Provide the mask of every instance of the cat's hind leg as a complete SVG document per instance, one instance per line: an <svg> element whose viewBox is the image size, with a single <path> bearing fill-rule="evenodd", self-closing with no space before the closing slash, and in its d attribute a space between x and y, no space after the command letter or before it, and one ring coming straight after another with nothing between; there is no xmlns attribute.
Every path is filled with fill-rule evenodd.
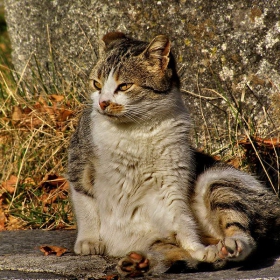
<svg viewBox="0 0 280 280"><path fill-rule="evenodd" d="M208 170L200 175L197 182L193 203L194 212L201 227L203 233L219 239L221 241L216 245L218 250L218 257L227 259L233 261L241 261L247 258L256 248L256 242L253 236L252 227L257 229L258 203L258 198L262 193L262 187L256 179L249 175L229 167L217 167Z"/></svg>

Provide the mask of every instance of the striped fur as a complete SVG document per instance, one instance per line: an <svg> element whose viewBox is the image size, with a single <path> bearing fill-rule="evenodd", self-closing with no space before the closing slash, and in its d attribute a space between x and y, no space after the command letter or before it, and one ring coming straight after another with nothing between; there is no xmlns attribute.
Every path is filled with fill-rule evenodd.
<svg viewBox="0 0 280 280"><path fill-rule="evenodd" d="M71 195L77 221L78 234L74 249L77 254L104 254L112 256L123 257L118 265L119 272L124 275L137 276L146 273L159 273L164 272L177 261L185 261L189 268L195 268L202 262L212 263L217 267L223 266L228 260L239 261L246 259L259 245L269 240L275 243L279 243L280 208L278 199L261 185L254 177L222 164L216 162L212 159L193 150L189 142L190 118L184 106L179 89L180 84L174 59L170 51L170 42L166 36L157 36L149 44L128 38L123 33L109 33L103 39L100 59L90 76L92 106L85 109L70 144L68 173L71 189Z"/></svg>

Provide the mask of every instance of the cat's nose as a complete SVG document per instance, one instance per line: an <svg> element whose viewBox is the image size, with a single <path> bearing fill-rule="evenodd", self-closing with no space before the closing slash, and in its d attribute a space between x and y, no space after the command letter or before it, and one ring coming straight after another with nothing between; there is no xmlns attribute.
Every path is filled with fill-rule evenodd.
<svg viewBox="0 0 280 280"><path fill-rule="evenodd" d="M104 110L110 105L110 101L99 101L99 105L102 110Z"/></svg>

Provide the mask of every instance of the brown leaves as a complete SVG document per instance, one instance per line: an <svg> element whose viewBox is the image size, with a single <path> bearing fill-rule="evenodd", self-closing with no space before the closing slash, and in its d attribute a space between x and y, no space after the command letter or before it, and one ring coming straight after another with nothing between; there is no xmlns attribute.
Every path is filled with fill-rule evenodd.
<svg viewBox="0 0 280 280"><path fill-rule="evenodd" d="M46 206L51 205L55 209L57 200L64 200L67 198L69 187L68 181L63 177L55 174L47 174L43 179L40 184L40 186L43 190L41 198L40 198L43 204L44 210L45 212L49 212Z"/></svg>
<svg viewBox="0 0 280 280"><path fill-rule="evenodd" d="M15 189L18 179L15 175L11 175L8 180L2 183L1 188L5 190L7 192L11 194L13 194L15 190Z"/></svg>
<svg viewBox="0 0 280 280"><path fill-rule="evenodd" d="M40 251L44 253L45 256L51 255L55 255L59 257L66 253L67 251L67 249L62 247L55 246L49 245L42 245L44 246L40 246Z"/></svg>
<svg viewBox="0 0 280 280"><path fill-rule="evenodd" d="M7 194L13 195L15 191L18 179L15 175L11 175L7 181L3 182L2 182L1 186L0 199L0 231L6 230L7 228L7 222L11 219L7 213L6 214L7 205L4 204Z"/></svg>
<svg viewBox="0 0 280 280"><path fill-rule="evenodd" d="M253 137L250 141L247 137L243 139L239 141L238 140L238 144L245 147L245 148L251 146L253 146L252 145L251 141L256 145L261 146L267 147L271 149L273 149L277 147L280 147L280 139L278 138L267 138Z"/></svg>
<svg viewBox="0 0 280 280"><path fill-rule="evenodd" d="M26 222L24 222L28 216L30 210L30 219L34 220L33 215L34 212L38 213L42 217L57 217L57 220L52 219L48 220L38 220L37 228L43 225L44 223L47 228L54 229L63 229L73 227L65 223L63 219L59 219L58 217L64 217L71 223L73 218L71 212L70 204L67 203L69 186L67 180L62 176L50 173L46 175L41 179L37 177L32 178L28 177L22 180L12 174L8 179L0 185L0 231L5 230L11 230L22 229L26 226ZM18 212L22 218L15 216L10 213L10 209L14 209L11 205L14 198L15 187L18 183L18 192L15 197L17 197L19 193L25 197L24 202L19 205Z"/></svg>
<svg viewBox="0 0 280 280"><path fill-rule="evenodd" d="M68 108L68 104L62 104L62 100L63 102L65 96L52 94L45 97L40 96L37 101L33 106L23 107L20 105L14 106L12 110L11 119L14 125L18 127L25 127L31 129L38 128L45 125L47 126L51 124L61 131L65 131L67 121L75 115L72 110Z"/></svg>
<svg viewBox="0 0 280 280"><path fill-rule="evenodd" d="M98 279L99 280L119 280L122 278L118 275L107 275L103 277Z"/></svg>
<svg viewBox="0 0 280 280"><path fill-rule="evenodd" d="M0 192L0 231L7 230L9 230L22 229L23 225L24 224L22 220L18 218L8 214L9 202L8 204L6 200L9 195L13 196L16 190L16 186L18 182L18 177L14 175L11 175L8 180L2 182Z"/></svg>
<svg viewBox="0 0 280 280"><path fill-rule="evenodd" d="M5 227L7 220L7 218L3 210L1 208L0 210L0 231L2 231L6 230L6 227Z"/></svg>
<svg viewBox="0 0 280 280"><path fill-rule="evenodd" d="M13 79L5 82L4 88L10 90L4 96L2 109L0 113L0 165L2 169L0 183L0 229L21 228L20 222L24 221L26 228L35 228L54 229L69 228L73 226L73 216L68 197L68 185L65 179L61 175L64 171L67 154L66 150L72 133L77 123L77 114L84 106L79 101L72 86L66 83L62 87L42 88L38 89L32 85L26 89L25 82L21 84L13 83ZM17 182L14 177L10 177L11 173L17 176ZM55 93L50 95L49 91Z"/></svg>

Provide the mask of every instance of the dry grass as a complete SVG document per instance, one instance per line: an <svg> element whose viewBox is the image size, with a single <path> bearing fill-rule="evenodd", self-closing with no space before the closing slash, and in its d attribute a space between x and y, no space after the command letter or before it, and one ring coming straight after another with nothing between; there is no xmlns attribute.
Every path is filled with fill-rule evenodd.
<svg viewBox="0 0 280 280"><path fill-rule="evenodd" d="M67 196L68 190L68 186L64 177L64 173L66 164L68 140L74 129L76 120L75 113L80 104L72 97L71 93L61 92L51 95L42 94L27 99L20 96L15 89L10 87L5 81L6 91L5 102L1 109L2 114L0 121L1 133L0 142L1 148L2 182L9 182L12 175L14 180L10 185L14 187L14 191L8 192L2 187L2 204L7 220L4 222L9 229L9 219L11 215L20 218L26 226L45 228L53 228L66 227L72 224L73 220L70 207Z"/></svg>
<svg viewBox="0 0 280 280"><path fill-rule="evenodd" d="M68 200L68 185L64 175L67 158L67 149L69 138L73 131L77 120L77 115L82 106L76 98L77 94L69 89L65 83L63 87L35 91L33 95L25 94L28 90L28 82L22 83L19 77L24 73L17 73L12 70L8 55L2 50L0 54L2 61L0 68L0 163L1 167L0 176L0 219L0 230L6 229L29 228L46 228L50 229L67 228L73 226L73 218L70 204ZM8 40L3 46L9 46Z"/></svg>

